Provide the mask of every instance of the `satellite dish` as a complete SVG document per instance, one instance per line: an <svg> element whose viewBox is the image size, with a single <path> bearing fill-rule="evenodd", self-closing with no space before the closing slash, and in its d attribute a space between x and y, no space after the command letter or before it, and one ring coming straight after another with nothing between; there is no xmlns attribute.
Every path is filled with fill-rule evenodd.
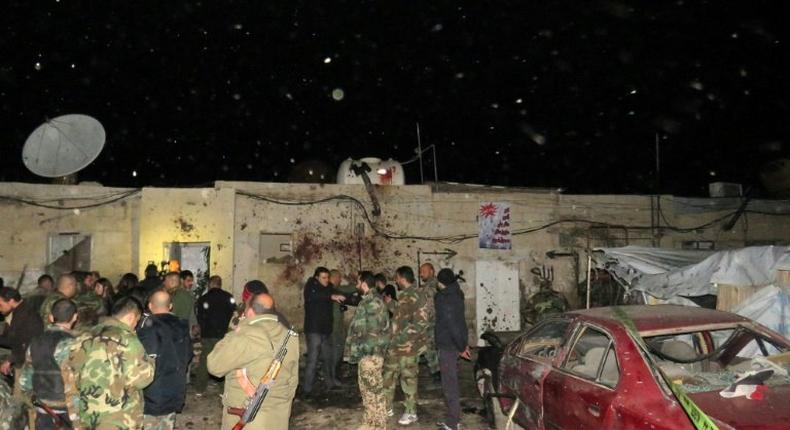
<svg viewBox="0 0 790 430"><path fill-rule="evenodd" d="M23 162L28 169L35 174L43 177L56 178L71 175L86 167L95 160L103 148L106 137L105 130L99 121L87 115L75 114L70 114L57 117L46 122L34 130L25 142L22 154Z"/></svg>

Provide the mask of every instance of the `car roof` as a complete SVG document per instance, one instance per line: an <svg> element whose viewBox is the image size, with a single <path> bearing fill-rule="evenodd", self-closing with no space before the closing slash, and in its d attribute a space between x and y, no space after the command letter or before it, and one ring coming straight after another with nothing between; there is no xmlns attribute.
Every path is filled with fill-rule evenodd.
<svg viewBox="0 0 790 430"><path fill-rule="evenodd" d="M621 317L616 309L622 310L629 319L633 322L640 334L676 329L723 324L737 324L751 321L746 318L732 313L698 307L674 305L627 305L623 306L603 307L567 312L569 314L591 322L597 322L603 325L622 325Z"/></svg>

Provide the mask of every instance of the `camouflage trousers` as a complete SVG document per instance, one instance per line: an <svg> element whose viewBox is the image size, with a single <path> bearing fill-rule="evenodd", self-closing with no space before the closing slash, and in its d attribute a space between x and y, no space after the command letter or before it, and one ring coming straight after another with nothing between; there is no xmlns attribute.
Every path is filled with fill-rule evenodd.
<svg viewBox="0 0 790 430"><path fill-rule="evenodd" d="M173 430L175 426L176 413L170 413L170 414L158 416L150 415L144 415L143 424L143 430Z"/></svg>
<svg viewBox="0 0 790 430"><path fill-rule="evenodd" d="M440 371L439 358L438 352L436 348L435 341L432 335L431 335L426 345L422 350L420 355L425 357L427 365L432 375ZM429 331L433 334L433 328Z"/></svg>
<svg viewBox="0 0 790 430"><path fill-rule="evenodd" d="M380 356L365 356L359 361L358 370L358 382L364 408L364 424L361 428L373 430L385 430L387 418L383 390L382 371L384 359Z"/></svg>
<svg viewBox="0 0 790 430"><path fill-rule="evenodd" d="M412 414L416 414L416 405L418 385L419 367L419 355L399 355L389 354L386 359L384 365L383 377L385 397L387 407L391 410L394 399L395 389L399 379L401 387L404 394L404 413Z"/></svg>
<svg viewBox="0 0 790 430"><path fill-rule="evenodd" d="M14 374L13 396L19 403L23 405L27 405L28 400L26 395L21 391L21 384L20 379L21 373L21 369L15 369ZM25 406L25 410L27 415L28 430L36 430L36 425L37 415L34 409L29 408Z"/></svg>
<svg viewBox="0 0 790 430"><path fill-rule="evenodd" d="M27 413L23 403L13 396L13 391L5 382L1 377L0 380L0 430L12 430L23 429L27 423Z"/></svg>

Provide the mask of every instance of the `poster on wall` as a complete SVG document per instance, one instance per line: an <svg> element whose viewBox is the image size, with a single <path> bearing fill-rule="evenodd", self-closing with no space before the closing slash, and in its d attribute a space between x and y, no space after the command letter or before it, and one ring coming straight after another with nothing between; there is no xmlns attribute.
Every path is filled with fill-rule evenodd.
<svg viewBox="0 0 790 430"><path fill-rule="evenodd" d="M479 248L484 249L498 249L507 250L511 249L510 210L510 206L508 203L484 202L480 204L479 217L479 223L480 227L479 240Z"/></svg>

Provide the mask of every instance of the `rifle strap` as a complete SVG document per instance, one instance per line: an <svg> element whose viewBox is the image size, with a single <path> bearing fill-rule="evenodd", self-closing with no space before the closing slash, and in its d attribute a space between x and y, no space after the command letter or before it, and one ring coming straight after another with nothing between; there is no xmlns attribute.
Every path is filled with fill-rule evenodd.
<svg viewBox="0 0 790 430"><path fill-rule="evenodd" d="M251 382L248 377L246 367L241 369L236 369L235 373L235 377L237 382L245 393L247 397L251 397L255 394L256 390L255 386Z"/></svg>

